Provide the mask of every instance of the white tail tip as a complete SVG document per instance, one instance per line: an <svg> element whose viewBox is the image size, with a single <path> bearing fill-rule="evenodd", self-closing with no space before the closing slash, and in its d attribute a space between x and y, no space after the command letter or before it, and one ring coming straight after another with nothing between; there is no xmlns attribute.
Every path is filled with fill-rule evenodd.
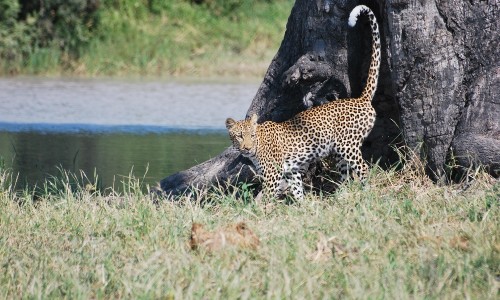
<svg viewBox="0 0 500 300"><path fill-rule="evenodd" d="M369 12L370 10L367 6L363 5L358 5L350 13L348 22L349 26L353 27L355 26L359 15L364 11Z"/></svg>

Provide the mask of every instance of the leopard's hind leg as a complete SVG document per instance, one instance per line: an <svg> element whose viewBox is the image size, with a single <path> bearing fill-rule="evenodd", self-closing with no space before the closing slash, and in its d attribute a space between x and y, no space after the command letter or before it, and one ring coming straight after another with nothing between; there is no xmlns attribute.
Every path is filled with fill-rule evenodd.
<svg viewBox="0 0 500 300"><path fill-rule="evenodd" d="M335 161L336 171L336 172L341 175L340 182L342 182L348 179L349 175L348 174L349 170L348 164L338 152L334 151L333 152L332 154Z"/></svg>
<svg viewBox="0 0 500 300"><path fill-rule="evenodd" d="M344 181L352 177L353 171L358 179L362 181L366 180L368 172L368 165L364 160L362 156L361 148L361 144L357 144L357 145L349 147L340 147L340 149L344 149L344 151L337 151L336 157L337 161L337 167L341 174L341 181Z"/></svg>

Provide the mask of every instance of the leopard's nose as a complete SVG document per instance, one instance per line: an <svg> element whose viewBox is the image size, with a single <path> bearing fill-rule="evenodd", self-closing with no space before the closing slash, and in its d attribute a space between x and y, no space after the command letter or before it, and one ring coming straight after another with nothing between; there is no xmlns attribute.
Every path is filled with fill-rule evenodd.
<svg viewBox="0 0 500 300"><path fill-rule="evenodd" d="M251 143L247 140L243 140L243 142L241 144L241 148L244 150L249 150L251 147Z"/></svg>

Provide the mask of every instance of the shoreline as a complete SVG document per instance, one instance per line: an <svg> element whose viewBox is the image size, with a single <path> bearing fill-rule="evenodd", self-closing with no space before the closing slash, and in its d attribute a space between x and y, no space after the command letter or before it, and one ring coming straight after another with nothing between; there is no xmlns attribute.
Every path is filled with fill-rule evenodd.
<svg viewBox="0 0 500 300"><path fill-rule="evenodd" d="M28 74L30 73L10 74L0 74L0 80L14 80L18 79L23 80L36 79L77 81L80 80L112 81L151 82L205 83L238 83L261 84L265 74L252 76L244 75L233 76L231 75L219 75L209 74L205 76L198 76L190 74L172 75L133 74L119 75L105 75L101 74L95 75L85 75L72 73Z"/></svg>

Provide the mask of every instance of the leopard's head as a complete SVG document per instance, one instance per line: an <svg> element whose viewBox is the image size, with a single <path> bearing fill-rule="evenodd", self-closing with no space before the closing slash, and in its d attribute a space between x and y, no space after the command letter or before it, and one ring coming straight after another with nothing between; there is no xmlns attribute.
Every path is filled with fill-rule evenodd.
<svg viewBox="0 0 500 300"><path fill-rule="evenodd" d="M248 156L255 155L256 151L256 137L257 121L258 117L255 113L251 118L239 121L235 121L234 119L230 118L226 119L226 128L228 129L229 135L234 147L240 151L244 156Z"/></svg>

